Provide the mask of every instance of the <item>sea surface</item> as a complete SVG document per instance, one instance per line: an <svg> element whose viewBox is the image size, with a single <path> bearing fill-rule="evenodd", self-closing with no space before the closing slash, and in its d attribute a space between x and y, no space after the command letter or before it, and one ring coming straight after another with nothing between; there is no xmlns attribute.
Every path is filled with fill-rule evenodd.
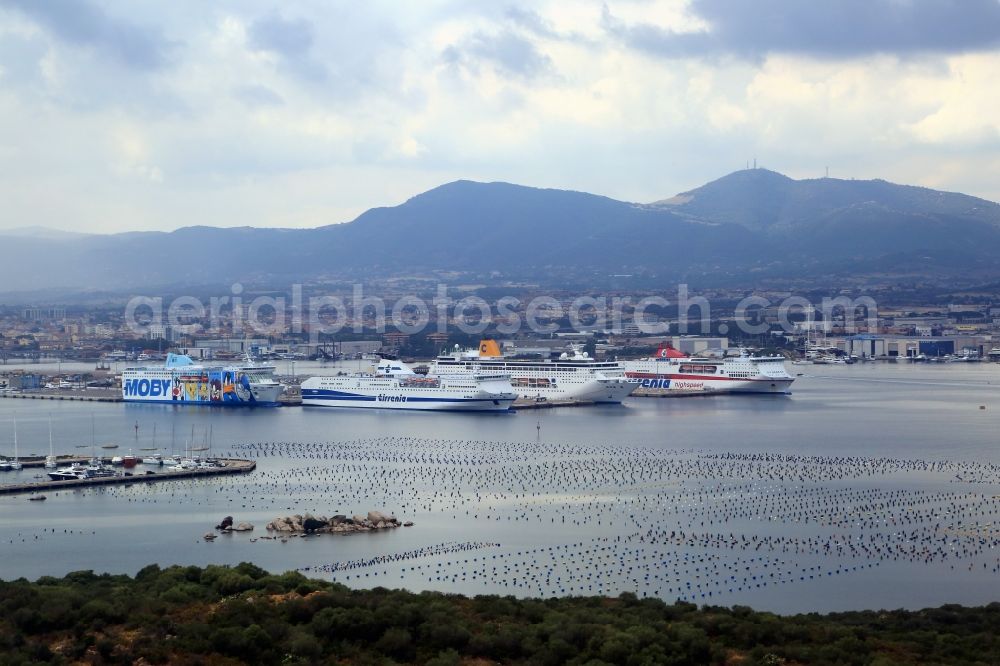
<svg viewBox="0 0 1000 666"><path fill-rule="evenodd" d="M273 571L296 570L349 585L539 596L621 593L788 612L935 606L946 603L980 604L1000 600L1000 366L989 364L869 364L846 366L788 366L798 376L791 395L628 399L624 405L525 410L512 414L451 414L322 408L241 409L0 399L0 454L12 455L15 413L20 456L48 454L50 426L54 453L111 453L99 446L116 442L118 453L175 452L210 446L213 454L257 459L258 470L249 475L100 489L47 492L45 502L29 502L25 496L0 496L0 578L34 578L84 569L133 574L146 565L253 562ZM414 526L361 534L269 539L265 525L276 516L366 514L370 509L392 514ZM253 532L202 539L226 515L255 524ZM31 481L42 469L0 473L0 484ZM331 373L331 367L296 361L295 374Z"/></svg>

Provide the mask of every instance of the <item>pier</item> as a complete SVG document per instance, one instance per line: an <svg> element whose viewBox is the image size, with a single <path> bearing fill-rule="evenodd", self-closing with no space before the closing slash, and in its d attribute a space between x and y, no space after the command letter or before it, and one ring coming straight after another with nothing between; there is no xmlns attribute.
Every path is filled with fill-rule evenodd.
<svg viewBox="0 0 1000 666"><path fill-rule="evenodd" d="M66 390L55 392L38 392L34 391L16 392L0 392L0 398L13 399L47 400L119 403L124 402L120 392L115 390L88 389L84 390Z"/></svg>
<svg viewBox="0 0 1000 666"><path fill-rule="evenodd" d="M511 408L515 410L540 409L564 407L590 406L596 404L592 401L585 401L573 399L547 399L539 400L521 397L514 401Z"/></svg>
<svg viewBox="0 0 1000 666"><path fill-rule="evenodd" d="M232 459L219 460L222 466L217 467L176 471L156 471L152 473L58 481L49 480L27 483L0 485L0 495L34 493L45 491L72 490L103 486L181 480L229 474L243 474L253 472L256 467L256 460Z"/></svg>
<svg viewBox="0 0 1000 666"><path fill-rule="evenodd" d="M88 456L61 455L57 457L57 464L61 466L77 464L85 464L92 459ZM45 461L45 457L35 456L29 456L27 457L21 457L18 459L24 468L39 468L44 467ZM110 464L110 458L102 458L102 462L106 464Z"/></svg>

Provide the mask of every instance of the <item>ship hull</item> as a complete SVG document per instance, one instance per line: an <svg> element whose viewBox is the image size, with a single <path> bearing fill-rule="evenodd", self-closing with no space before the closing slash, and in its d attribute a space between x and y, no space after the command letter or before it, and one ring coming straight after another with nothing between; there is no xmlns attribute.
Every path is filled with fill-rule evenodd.
<svg viewBox="0 0 1000 666"><path fill-rule="evenodd" d="M501 360L458 362L449 359L448 363L440 363L440 359L432 364L431 371L446 374L452 373L467 376L482 372L501 372L510 376L510 383L519 398L532 401L552 400L610 404L619 404L638 387L621 374L621 368L616 365L596 371L584 365L575 363L545 363L525 364L534 367L526 368L515 362L505 362Z"/></svg>
<svg viewBox="0 0 1000 666"><path fill-rule="evenodd" d="M230 407L273 407L278 405L283 386L275 382L252 382L240 370L213 369L197 372L174 370L127 370L122 376L122 397L125 402Z"/></svg>
<svg viewBox="0 0 1000 666"><path fill-rule="evenodd" d="M302 406L380 409L429 411L496 412L508 412L515 398L512 394L502 395L484 394L477 396L417 395L371 394L364 392L335 390L331 389L302 389Z"/></svg>
<svg viewBox="0 0 1000 666"><path fill-rule="evenodd" d="M625 374L628 379L636 383L642 394L651 395L668 394L672 391L697 391L748 394L788 394L794 379L786 370L782 361L769 359L757 360L751 357L736 357L719 361L708 359L677 358L667 359L647 359L625 362Z"/></svg>
<svg viewBox="0 0 1000 666"><path fill-rule="evenodd" d="M407 374L397 377L384 375L344 377L316 377L308 379L302 384L302 405L309 406L429 411L499 412L509 410L516 397L507 377L471 378L442 378Z"/></svg>
<svg viewBox="0 0 1000 666"><path fill-rule="evenodd" d="M629 378L637 384L637 390L646 395L667 395L672 391L698 391L728 393L789 394L793 379L744 379L738 380L721 378L691 377L674 378L669 375L648 375L640 373L628 373Z"/></svg>
<svg viewBox="0 0 1000 666"><path fill-rule="evenodd" d="M619 404L637 389L636 383L623 379L589 379L581 381L565 381L550 383L540 382L525 378L520 381L516 378L511 382L519 398L532 401L547 400L569 400L583 402L605 404Z"/></svg>

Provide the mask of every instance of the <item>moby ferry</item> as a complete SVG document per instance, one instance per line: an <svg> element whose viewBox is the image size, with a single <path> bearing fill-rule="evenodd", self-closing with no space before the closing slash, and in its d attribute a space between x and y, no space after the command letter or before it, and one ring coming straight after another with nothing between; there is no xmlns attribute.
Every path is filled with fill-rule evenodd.
<svg viewBox="0 0 1000 666"><path fill-rule="evenodd" d="M127 402L150 402L223 406L276 406L284 386L274 379L275 366L257 364L249 360L240 365L197 365L188 355L168 354L165 364L161 366L128 367L122 372L122 397Z"/></svg>

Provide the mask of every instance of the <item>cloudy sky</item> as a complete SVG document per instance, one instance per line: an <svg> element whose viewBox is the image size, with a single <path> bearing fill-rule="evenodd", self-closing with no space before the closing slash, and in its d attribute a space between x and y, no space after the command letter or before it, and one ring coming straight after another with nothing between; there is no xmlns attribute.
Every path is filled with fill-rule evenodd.
<svg viewBox="0 0 1000 666"><path fill-rule="evenodd" d="M795 177L831 176L884 179L960 191L1000 201L1000 0L691 0L352 2L334 0L198 2L194 1L0 0L0 229L36 225L100 232L175 228L188 225L314 226L345 221L372 206L393 205L436 185L461 178L583 190L632 201L656 201L742 167L750 160Z"/></svg>

